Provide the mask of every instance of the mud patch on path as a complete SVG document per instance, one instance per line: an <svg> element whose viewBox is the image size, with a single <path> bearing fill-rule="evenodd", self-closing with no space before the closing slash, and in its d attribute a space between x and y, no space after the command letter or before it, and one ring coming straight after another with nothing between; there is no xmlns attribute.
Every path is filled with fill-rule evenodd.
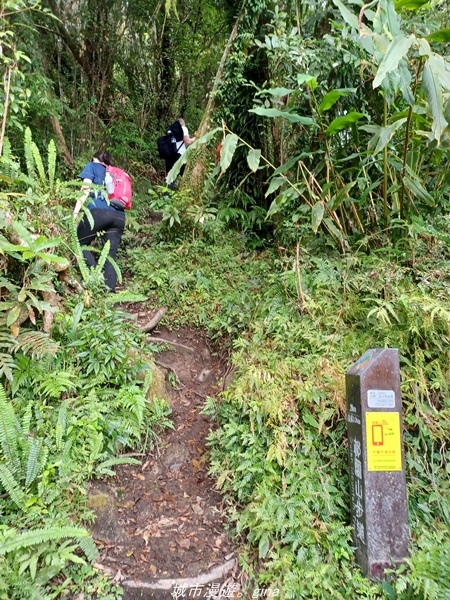
<svg viewBox="0 0 450 600"><path fill-rule="evenodd" d="M209 418L201 413L206 397L219 393L226 371L226 366L209 347L207 340L200 332L186 328L176 331L160 328L158 332L150 334L152 338L166 341L163 352L154 353L156 362L165 372L172 409L173 429L167 430L149 455L139 457L142 465L126 465L116 468L116 475L105 481L95 483L90 491L91 501L99 518L91 529L100 551L99 565L123 585L125 599L190 597L236 597L241 588L236 556L227 531L221 496L215 489L213 480L208 476L208 454L206 442L211 426ZM192 589L197 590L196 596L192 596Z"/></svg>

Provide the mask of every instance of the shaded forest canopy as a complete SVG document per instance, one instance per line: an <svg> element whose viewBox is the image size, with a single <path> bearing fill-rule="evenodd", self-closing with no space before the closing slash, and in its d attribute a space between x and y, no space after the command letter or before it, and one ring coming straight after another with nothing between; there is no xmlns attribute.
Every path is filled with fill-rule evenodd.
<svg viewBox="0 0 450 600"><path fill-rule="evenodd" d="M82 593L93 598L120 598L120 589L94 570L96 547L80 522L91 517L84 500L90 478L110 475L125 449L142 448L168 420L170 409L152 391L152 359L140 333L114 303L139 300L149 309L167 305L170 323L200 325L225 348L236 378L227 390L204 406L218 426L211 435L210 469L227 501L243 568L258 584L277 586L286 598L450 598L449 487L450 346L449 191L450 55L449 6L444 0L404 0L305 2L298 0L159 0L113 1L5 0L0 8L2 84L0 91L0 493L0 598L68 597ZM412 556L382 582L368 582L354 563L349 511L343 378L346 370L367 348L392 346L400 350ZM100 252L98 268L86 269L71 214L79 192L78 172L99 148L107 148L133 178L135 195L118 261L127 289L112 299L105 296L102 273L107 254ZM180 115L197 138L165 181L164 165L157 154L156 139ZM168 195L165 185L174 180L177 189Z"/></svg>

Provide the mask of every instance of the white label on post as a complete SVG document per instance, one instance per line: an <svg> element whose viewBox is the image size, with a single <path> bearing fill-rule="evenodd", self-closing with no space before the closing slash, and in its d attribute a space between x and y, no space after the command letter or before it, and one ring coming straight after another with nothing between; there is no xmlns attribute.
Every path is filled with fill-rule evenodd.
<svg viewBox="0 0 450 600"><path fill-rule="evenodd" d="M395 392L392 390L368 390L367 392L368 408L395 408Z"/></svg>

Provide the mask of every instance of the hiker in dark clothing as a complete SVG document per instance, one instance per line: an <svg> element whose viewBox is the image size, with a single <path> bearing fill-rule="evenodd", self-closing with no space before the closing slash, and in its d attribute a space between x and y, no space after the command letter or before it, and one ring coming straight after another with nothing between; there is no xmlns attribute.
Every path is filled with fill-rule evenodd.
<svg viewBox="0 0 450 600"><path fill-rule="evenodd" d="M82 190L85 194L83 198L77 201L74 211L74 217L77 216L84 202L88 201L87 207L91 213L94 223L93 228L85 214L77 229L77 235L81 246L89 246L100 235L103 243L110 242L109 256L115 260L125 226L125 215L124 210L110 204L106 199L107 193L111 184L107 176L106 165L113 166L112 156L107 151L100 151L95 154L92 161L85 166L79 176L83 181ZM105 282L111 292L115 292L117 273L108 259L104 268ZM94 267L96 263L93 253L87 250L83 250L84 259L89 267ZM106 191L91 191L91 184L104 185Z"/></svg>
<svg viewBox="0 0 450 600"><path fill-rule="evenodd" d="M180 118L171 125L167 133L171 133L175 136L177 153L170 157L165 159L166 176L180 157L186 152L186 148L195 141L195 137L191 138L187 127L186 127L184 119ZM174 182L168 186L173 190ZM180 172L182 173L184 169Z"/></svg>

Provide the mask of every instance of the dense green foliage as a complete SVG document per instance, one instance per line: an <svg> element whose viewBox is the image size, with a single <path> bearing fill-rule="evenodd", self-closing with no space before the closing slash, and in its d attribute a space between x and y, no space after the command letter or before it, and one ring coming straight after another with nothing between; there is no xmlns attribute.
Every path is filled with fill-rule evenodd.
<svg viewBox="0 0 450 600"><path fill-rule="evenodd" d="M450 595L448 534L449 528L449 449L448 340L450 324L448 250L445 244L415 235L409 240L417 255L414 264L403 264L404 247L396 248L385 239L385 247L369 253L355 253L344 259L334 250L322 255L318 251L324 240L304 237L299 253L265 251L256 253L245 247L248 237L227 233L225 221L212 223L194 226L172 236L165 220L154 233L148 248L133 248L127 252L137 287L172 307L171 321L195 323L207 328L223 352L228 351L235 372L233 382L220 398L210 399L204 409L217 420L217 428L211 435L211 468L220 489L232 499L229 515L242 544L242 564L252 574L256 568L259 585L281 589L284 598L446 598ZM344 373L368 347L396 346L400 349L412 552L408 573L402 569L382 586L371 584L359 574L353 559L349 510L344 383ZM188 225L190 217L183 213L179 221ZM440 224L446 230L447 220Z"/></svg>
<svg viewBox="0 0 450 600"><path fill-rule="evenodd" d="M25 137L26 174L8 150L1 159L3 190L0 195L0 259L3 274L0 279L0 516L0 598L9 600L31 598L47 599L84 593L90 598L119 598L122 592L91 566L98 554L95 545L87 530L80 526L94 517L87 505L87 486L91 479L112 475L116 465L138 461L120 455L127 449L151 449L159 429L170 425L168 407L164 398L154 397L152 389L154 366L140 333L130 315L117 310L107 295L101 274L102 256L96 269L89 271L84 265L74 231L71 213L56 203L70 201L71 192L54 178L55 160L54 145L50 144L46 166L27 129ZM68 275L71 256L78 258L82 283Z"/></svg>
<svg viewBox="0 0 450 600"><path fill-rule="evenodd" d="M0 510L0 598L117 597L121 592L93 570L94 547L87 531L77 524L92 516L85 506L87 480L110 473L123 448L151 443L156 423L167 425L167 407L158 399L146 400L153 369L134 325L105 298L101 272L108 250L103 248L97 269L88 270L82 259L70 212L78 192L75 178L84 159L100 146L107 146L134 177L136 196L118 262L133 275L132 287L150 301L170 306L171 322L204 326L228 356L235 379L219 398L208 400L204 410L218 422L211 436L211 470L226 498L244 569L261 585L280 589L284 598L333 598L446 599L450 597L449 433L449 266L448 176L450 104L448 5L441 0L382 0L370 4L289 0L213 0L64 3L58 0L5 0L0 9L0 62L5 74L0 92ZM400 348L412 557L381 584L366 581L354 562L351 541L343 380L346 369L369 347ZM183 112L192 132L199 123L203 135L178 162L171 177L188 165L178 193L147 185L162 180L154 142L170 120ZM162 212L161 224L152 225L150 209Z"/></svg>

